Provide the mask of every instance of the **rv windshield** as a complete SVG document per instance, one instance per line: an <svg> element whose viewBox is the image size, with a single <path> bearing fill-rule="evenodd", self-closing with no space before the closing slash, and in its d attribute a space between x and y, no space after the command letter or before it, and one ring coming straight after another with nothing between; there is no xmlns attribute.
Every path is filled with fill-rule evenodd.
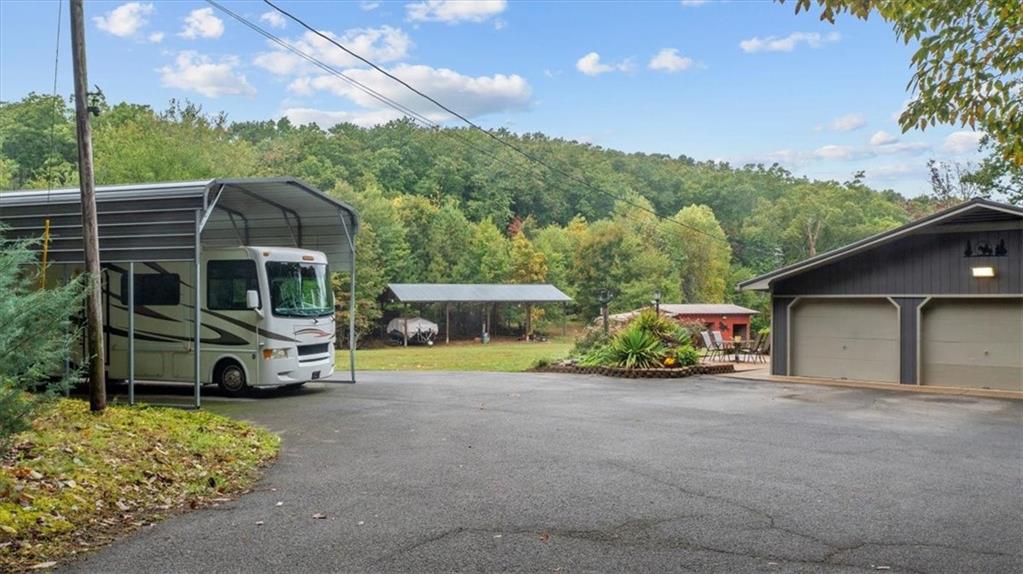
<svg viewBox="0 0 1023 574"><path fill-rule="evenodd" d="M317 264L293 262L267 262L266 267L271 299L272 313L277 316L294 317L305 317L330 315L334 313L332 296L328 280L328 272L326 264Z"/></svg>

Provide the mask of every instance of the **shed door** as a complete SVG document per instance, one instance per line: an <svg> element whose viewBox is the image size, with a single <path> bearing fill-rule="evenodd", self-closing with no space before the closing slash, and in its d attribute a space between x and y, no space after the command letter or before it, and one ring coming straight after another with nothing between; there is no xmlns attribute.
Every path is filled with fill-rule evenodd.
<svg viewBox="0 0 1023 574"><path fill-rule="evenodd" d="M997 389L1023 391L1023 299L936 299L926 303L921 312L921 384L941 386Z"/></svg>
<svg viewBox="0 0 1023 574"><path fill-rule="evenodd" d="M898 383L899 373L899 340L897 308L887 299L805 299L797 302L792 309L790 349L791 365L790 374L799 376Z"/></svg>

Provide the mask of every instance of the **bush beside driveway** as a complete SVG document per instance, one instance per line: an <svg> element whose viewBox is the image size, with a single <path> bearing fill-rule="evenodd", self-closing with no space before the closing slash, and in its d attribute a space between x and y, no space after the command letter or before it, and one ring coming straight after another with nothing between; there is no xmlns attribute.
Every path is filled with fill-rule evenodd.
<svg viewBox="0 0 1023 574"><path fill-rule="evenodd" d="M255 492L219 508L176 517L71 566L77 572L430 571L520 569L534 571L834 571L997 572L1023 570L1018 542L1023 536L1023 501L1019 495L1023 402L973 398L889 393L874 390L759 383L709 377L693 378L683 386L660 380L618 380L595 376L527 373L364 373L357 385L316 385L293 395L263 401L207 401L208 408L264 424L284 436L282 454Z"/></svg>

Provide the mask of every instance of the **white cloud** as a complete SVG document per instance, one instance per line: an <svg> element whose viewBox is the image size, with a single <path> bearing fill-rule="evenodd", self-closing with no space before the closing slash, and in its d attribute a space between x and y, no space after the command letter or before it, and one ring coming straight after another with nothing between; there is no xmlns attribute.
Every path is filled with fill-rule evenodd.
<svg viewBox="0 0 1023 574"><path fill-rule="evenodd" d="M260 21L265 22L273 28L286 28L286 18L278 12L274 11L268 11L260 15Z"/></svg>
<svg viewBox="0 0 1023 574"><path fill-rule="evenodd" d="M185 19L185 25L179 36L192 39L197 38L218 38L224 33L224 25L222 20L215 15L211 7L192 10Z"/></svg>
<svg viewBox="0 0 1023 574"><path fill-rule="evenodd" d="M917 155L929 149L931 145L921 142L908 142L904 143L889 143L884 145L864 146L836 145L828 145L822 146L810 152L811 158L823 160L838 160L842 161L855 160L886 155Z"/></svg>
<svg viewBox="0 0 1023 574"><path fill-rule="evenodd" d="M162 42L165 36L165 32L152 32L147 37L147 41L151 43L158 43Z"/></svg>
<svg viewBox="0 0 1023 574"><path fill-rule="evenodd" d="M545 77L550 78L555 78L561 76L563 72L562 70L550 69L544 69L543 73Z"/></svg>
<svg viewBox="0 0 1023 574"><path fill-rule="evenodd" d="M191 51L182 51L176 57L174 66L166 66L159 69L163 86L196 92L207 97L214 98L225 95L253 95L257 92L248 82L245 76L235 71L239 63L238 57L226 56L215 62L207 56Z"/></svg>
<svg viewBox="0 0 1023 574"><path fill-rule="evenodd" d="M942 147L944 151L952 154L959 155L965 154L976 151L979 145L980 141L984 136L984 132L970 131L956 131L947 136Z"/></svg>
<svg viewBox="0 0 1023 574"><path fill-rule="evenodd" d="M866 124L866 119L862 114L854 113L836 117L830 122L829 127L831 130L844 132L851 131L858 129Z"/></svg>
<svg viewBox="0 0 1023 574"><path fill-rule="evenodd" d="M406 5L406 14L409 21L429 21L455 23L464 21L473 22L482 22L504 11L507 7L506 0L427 0L420 2L415 2Z"/></svg>
<svg viewBox="0 0 1023 574"><path fill-rule="evenodd" d="M360 8L364 11L372 11L380 6L380 2L364 0L360 2Z"/></svg>
<svg viewBox="0 0 1023 574"><path fill-rule="evenodd" d="M664 48L659 51L650 61L648 65L649 69L666 71L670 73L687 70L692 66L694 62L691 58L679 55L678 50L673 48Z"/></svg>
<svg viewBox="0 0 1023 574"><path fill-rule="evenodd" d="M328 129L340 123L351 123L363 127L371 127L401 118L402 114L389 108L371 111L329 111L310 108L288 108L283 111L282 116L287 117L293 124L302 125L314 123L323 129Z"/></svg>
<svg viewBox="0 0 1023 574"><path fill-rule="evenodd" d="M875 155L890 155L897 154L916 155L930 149L932 145L921 142L898 142L879 146L871 152Z"/></svg>
<svg viewBox="0 0 1023 574"><path fill-rule="evenodd" d="M910 175L921 175L925 170L923 165L917 165L905 163L898 163L896 164L884 165L873 168L867 168L865 171L868 179L884 181L900 179Z"/></svg>
<svg viewBox="0 0 1023 574"><path fill-rule="evenodd" d="M413 44L411 40L402 30L388 26L376 28L349 29L340 37L328 31L322 31L327 36L334 39L369 59L378 62L391 62L404 58ZM328 41L314 33L306 31L300 39L288 40L289 44L323 62L336 67L362 66L362 62L342 51ZM313 67L301 57L274 44L276 50L259 54L254 59L255 64L277 75L286 75L308 73Z"/></svg>
<svg viewBox="0 0 1023 574"><path fill-rule="evenodd" d="M582 73L590 76L594 76L614 71L621 71L626 72L632 70L632 62L627 59L618 63L608 64L601 62L600 55L596 52L590 52L579 59L576 64L576 68Z"/></svg>
<svg viewBox="0 0 1023 574"><path fill-rule="evenodd" d="M709 0L681 0L682 6L687 7L695 7L700 6L706 4Z"/></svg>
<svg viewBox="0 0 1023 574"><path fill-rule="evenodd" d="M892 144L898 141L898 138L882 130L874 133L869 140L870 145L875 146L883 146Z"/></svg>
<svg viewBox="0 0 1023 574"><path fill-rule="evenodd" d="M92 17L95 25L101 30L119 37L129 37L133 36L148 23L148 17L154 10L153 4L149 3L129 2L114 9L101 16Z"/></svg>
<svg viewBox="0 0 1023 574"><path fill-rule="evenodd" d="M531 89L527 81L520 76L499 74L473 77L460 74L452 70L419 65L399 64L388 71L466 116L475 117L493 113L526 109L531 100ZM442 121L450 118L447 114L395 82L372 70L366 69L350 69L344 71L345 75L398 103L422 113L434 121ZM324 91L345 98L367 110L378 111L386 109L382 103L343 80L331 75L321 75L295 79L289 86L289 90L300 95L308 95L318 91Z"/></svg>
<svg viewBox="0 0 1023 574"><path fill-rule="evenodd" d="M813 156L820 159L843 160L853 159L862 155L856 149L851 146L845 145L826 145L818 148L812 152Z"/></svg>
<svg viewBox="0 0 1023 574"><path fill-rule="evenodd" d="M795 32L783 37L769 36L764 38L754 37L740 42L739 46L745 53L770 52L792 52L799 44L805 44L812 48L817 48L827 42L835 42L841 39L841 35L835 31L822 36L818 33Z"/></svg>

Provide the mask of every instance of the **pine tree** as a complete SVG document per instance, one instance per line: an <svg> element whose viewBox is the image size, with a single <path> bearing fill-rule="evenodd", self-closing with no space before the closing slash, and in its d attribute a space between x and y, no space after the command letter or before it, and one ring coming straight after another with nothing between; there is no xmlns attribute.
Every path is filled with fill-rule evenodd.
<svg viewBox="0 0 1023 574"><path fill-rule="evenodd" d="M81 277L65 285L40 289L36 252L32 248L34 242L4 239L0 235L0 290L4 295L0 300L0 446L4 446L12 435L28 428L33 416L44 402L67 388L69 380L51 378L56 373L61 373L66 350L77 337L77 331L72 325L72 317L79 311L84 292Z"/></svg>

